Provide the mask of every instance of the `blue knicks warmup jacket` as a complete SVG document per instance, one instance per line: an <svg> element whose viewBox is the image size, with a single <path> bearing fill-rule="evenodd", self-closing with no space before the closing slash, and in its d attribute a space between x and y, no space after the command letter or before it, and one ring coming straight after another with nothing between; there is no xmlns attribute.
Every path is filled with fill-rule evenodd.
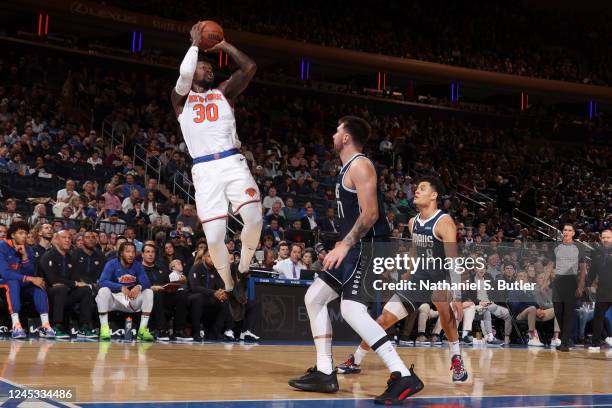
<svg viewBox="0 0 612 408"><path fill-rule="evenodd" d="M24 263L21 260L21 256L16 250L12 241L13 240L6 240L4 241L0 241L0 281L17 280L24 281L26 275L31 276L36 276L35 261L36 260L34 252L32 248L25 245L29 260Z"/></svg>
<svg viewBox="0 0 612 408"><path fill-rule="evenodd" d="M107 262L101 275L98 281L99 287L107 287L114 293L120 292L124 286L130 288L137 285L141 285L142 290L150 288L151 284L145 272L141 262L136 261L128 268L124 268L119 259L113 259Z"/></svg>

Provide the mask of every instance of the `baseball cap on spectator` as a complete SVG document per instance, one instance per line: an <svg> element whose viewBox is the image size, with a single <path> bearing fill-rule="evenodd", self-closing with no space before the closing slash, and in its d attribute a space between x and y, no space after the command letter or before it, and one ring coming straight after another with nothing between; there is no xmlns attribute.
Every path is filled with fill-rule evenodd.
<svg viewBox="0 0 612 408"><path fill-rule="evenodd" d="M325 250L324 244L319 242L315 244L314 249L317 253L319 253L324 250Z"/></svg>
<svg viewBox="0 0 612 408"><path fill-rule="evenodd" d="M97 134L95 130L91 129L93 130L90 130L89 134L92 135L96 135Z"/></svg>
<svg viewBox="0 0 612 408"><path fill-rule="evenodd" d="M257 165L255 168L255 170L263 170L263 167L261 165Z"/></svg>
<svg viewBox="0 0 612 408"><path fill-rule="evenodd" d="M178 238L180 235L178 231L174 230L169 233L170 238Z"/></svg>
<svg viewBox="0 0 612 408"><path fill-rule="evenodd" d="M116 216L118 215L118 211L116 210L109 210L108 209L107 214L109 217Z"/></svg>

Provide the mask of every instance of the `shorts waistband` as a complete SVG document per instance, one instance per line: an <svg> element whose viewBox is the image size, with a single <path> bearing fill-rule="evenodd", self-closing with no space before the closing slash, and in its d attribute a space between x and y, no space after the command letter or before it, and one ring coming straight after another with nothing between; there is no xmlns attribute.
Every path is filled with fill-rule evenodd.
<svg viewBox="0 0 612 408"><path fill-rule="evenodd" d="M234 155L239 153L239 149L235 148L212 154L197 157L193 159L193 164L203 163L220 159Z"/></svg>

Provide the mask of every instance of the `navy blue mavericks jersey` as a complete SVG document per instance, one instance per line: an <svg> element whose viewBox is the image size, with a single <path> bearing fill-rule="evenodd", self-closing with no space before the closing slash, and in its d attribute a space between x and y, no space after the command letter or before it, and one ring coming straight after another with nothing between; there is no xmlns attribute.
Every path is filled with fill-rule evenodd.
<svg viewBox="0 0 612 408"><path fill-rule="evenodd" d="M435 227L438 221L447 214L438 209L435 214L427 219L422 219L420 212L414 219L411 233L413 242L416 250L415 257L415 262L420 259L418 268L416 268L415 275L424 276L439 275L447 272L444 267L445 257L444 242L435 235Z"/></svg>
<svg viewBox="0 0 612 408"><path fill-rule="evenodd" d="M361 212L358 201L357 191L347 188L344 184L344 177L353 162L360 157L367 157L363 154L356 154L343 166L338 176L338 181L336 185L336 197L338 214L340 226L340 234L342 239L348 234L353 227ZM377 183L377 193L378 209L379 215L377 221L363 238L386 237L390 236L390 229L386 219L383 202L383 196Z"/></svg>

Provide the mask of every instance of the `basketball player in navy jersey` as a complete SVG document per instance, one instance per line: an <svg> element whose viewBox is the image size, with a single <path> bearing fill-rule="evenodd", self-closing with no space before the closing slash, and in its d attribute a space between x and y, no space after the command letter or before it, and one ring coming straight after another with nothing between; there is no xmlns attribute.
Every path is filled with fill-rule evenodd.
<svg viewBox="0 0 612 408"><path fill-rule="evenodd" d="M370 134L370 125L361 118L349 116L340 119L336 132L333 136L334 148L338 153L343 164L336 186L336 195L342 240L328 253L323 262L324 270L310 287L304 297L317 354L317 364L303 376L289 381L289 385L300 390L320 392L337 392L338 388L336 372L333 368L331 347L332 341L332 328L326 304L341 296L341 312L344 319L381 358L391 372L386 391L375 399L374 403L387 405L399 403L423 389L424 385L414 372L412 367L408 369L389 340L385 331L368 313L364 299L366 289L363 283L373 258L374 242L388 240L390 233L389 227L385 220L382 197L377 184L377 177L374 165L361 151Z"/></svg>
<svg viewBox="0 0 612 408"><path fill-rule="evenodd" d="M457 256L456 239L456 227L452 217L438 209L438 202L444 191L444 186L439 179L430 176L419 179L413 202L420 212L408 222L412 238L412 258L437 259L453 258ZM386 330L415 310L415 303L433 301L439 313L441 324L448 339L451 355L452 381L465 382L468 377L460 352L457 326L463 316L463 309L459 292L435 291L431 292L418 290L397 292L384 307L383 312L376 321ZM459 281L459 275L434 266L430 268L417 268L410 280L417 283L416 287L419 288L418 281L427 281L431 283L443 281ZM339 373L354 374L361 372L361 362L369 350L366 343L362 342L352 356L337 368ZM452 300L449 304L449 294Z"/></svg>

